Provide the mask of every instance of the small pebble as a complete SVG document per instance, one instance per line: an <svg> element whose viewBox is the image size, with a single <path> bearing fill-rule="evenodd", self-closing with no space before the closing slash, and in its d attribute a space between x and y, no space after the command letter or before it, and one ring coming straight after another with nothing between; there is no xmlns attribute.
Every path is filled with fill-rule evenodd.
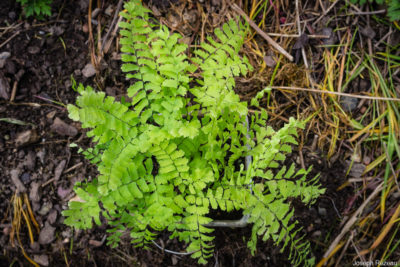
<svg viewBox="0 0 400 267"><path fill-rule="evenodd" d="M23 157L24 159L25 154L26 153L22 150L21 149L18 153L18 158L22 159Z"/></svg>
<svg viewBox="0 0 400 267"><path fill-rule="evenodd" d="M37 156L40 160L40 161L43 165L45 162L46 150L44 149L40 150L42 151L37 152Z"/></svg>
<svg viewBox="0 0 400 267"><path fill-rule="evenodd" d="M6 62L6 60L12 55L8 52L4 52L0 53L0 69L3 68Z"/></svg>
<svg viewBox="0 0 400 267"><path fill-rule="evenodd" d="M47 220L49 223L49 224L53 225L56 221L58 213L57 214L57 210L53 209L52 209L49 214L47 218Z"/></svg>
<svg viewBox="0 0 400 267"><path fill-rule="evenodd" d="M365 170L366 167L367 166L361 163L358 163L354 161L351 168L350 173L349 171L349 176L355 178L360 178ZM350 160L346 160L346 162L345 162L347 166L346 168L348 168L350 166L351 162Z"/></svg>
<svg viewBox="0 0 400 267"><path fill-rule="evenodd" d="M37 242L33 242L35 243L30 243L30 248L34 251L36 252L40 250L40 244Z"/></svg>
<svg viewBox="0 0 400 267"><path fill-rule="evenodd" d="M3 229L3 233L6 237L7 236L11 233L12 228L10 227L4 227Z"/></svg>
<svg viewBox="0 0 400 267"><path fill-rule="evenodd" d="M21 181L25 184L29 183L30 179L30 174L26 172L22 174L21 177Z"/></svg>
<svg viewBox="0 0 400 267"><path fill-rule="evenodd" d="M9 60L8 59L5 63L5 71L10 74L15 74L16 72L16 67L13 61ZM0 69L1 67L1 59L0 61Z"/></svg>
<svg viewBox="0 0 400 267"><path fill-rule="evenodd" d="M6 59L10 57L11 55L11 53L6 51L1 53L0 54L0 59Z"/></svg>
<svg viewBox="0 0 400 267"><path fill-rule="evenodd" d="M56 228L51 226L48 222L46 222L44 227L41 231L39 235L39 244L44 245L50 244L54 239L55 237L55 230Z"/></svg>
<svg viewBox="0 0 400 267"><path fill-rule="evenodd" d="M65 167L67 162L66 160L62 160L57 166L54 172L54 180L57 181L58 181Z"/></svg>
<svg viewBox="0 0 400 267"><path fill-rule="evenodd" d="M48 214L52 207L53 206L51 202L47 202L43 204L41 208L38 212L39 214L43 216L47 214Z"/></svg>
<svg viewBox="0 0 400 267"><path fill-rule="evenodd" d="M41 255L34 255L33 259L34 261L42 266L49 266L49 259L47 255L43 254Z"/></svg>
<svg viewBox="0 0 400 267"><path fill-rule="evenodd" d="M74 69L74 75L76 76L80 76L82 73L80 69L76 69L75 71Z"/></svg>
<svg viewBox="0 0 400 267"><path fill-rule="evenodd" d="M318 231L315 231L312 235L313 238L317 238L321 236L322 232L321 234L321 231L317 230Z"/></svg>
<svg viewBox="0 0 400 267"><path fill-rule="evenodd" d="M272 68L276 66L276 63L272 56L264 56L264 61L268 67Z"/></svg>
<svg viewBox="0 0 400 267"><path fill-rule="evenodd" d="M336 37L334 33L332 28L323 28L321 34L330 37L322 39L324 45L334 45L336 42Z"/></svg>
<svg viewBox="0 0 400 267"><path fill-rule="evenodd" d="M89 63L89 64L86 65L82 70L82 75L87 78L94 76L96 73L96 71L93 65Z"/></svg>
<svg viewBox="0 0 400 267"><path fill-rule="evenodd" d="M367 165L371 163L371 158L368 156L364 156L363 160L363 164Z"/></svg>
<svg viewBox="0 0 400 267"><path fill-rule="evenodd" d="M40 200L40 194L41 184L36 182L32 182L31 184L31 188L29 194L29 199L33 202L39 202Z"/></svg>
<svg viewBox="0 0 400 267"><path fill-rule="evenodd" d="M343 96L342 95L340 103L342 107L346 112L350 112L356 109L358 103L358 99L353 97Z"/></svg>
<svg viewBox="0 0 400 267"><path fill-rule="evenodd" d="M38 54L40 52L40 48L37 46L31 46L27 48L28 53L35 55L33 54Z"/></svg>
<svg viewBox="0 0 400 267"><path fill-rule="evenodd" d="M12 11L8 13L8 17L12 20L15 20L16 18L16 13Z"/></svg>
<svg viewBox="0 0 400 267"><path fill-rule="evenodd" d="M82 30L84 33L88 33L89 29L87 24L86 23L82 26Z"/></svg>
<svg viewBox="0 0 400 267"><path fill-rule="evenodd" d="M327 210L323 207L318 206L318 214L324 217L327 215Z"/></svg>
<svg viewBox="0 0 400 267"><path fill-rule="evenodd" d="M371 27L367 26L367 27L361 29L360 32L366 37L370 39L374 39L374 38L376 34L375 32Z"/></svg>
<svg viewBox="0 0 400 267"><path fill-rule="evenodd" d="M71 192L72 190L68 188L66 189L65 189L61 186L59 186L57 190L57 195L62 199L66 198Z"/></svg>

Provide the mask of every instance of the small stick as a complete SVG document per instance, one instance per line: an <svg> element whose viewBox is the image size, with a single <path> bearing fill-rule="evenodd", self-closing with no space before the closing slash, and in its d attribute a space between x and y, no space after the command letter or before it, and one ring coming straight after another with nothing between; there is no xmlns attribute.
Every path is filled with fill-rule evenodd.
<svg viewBox="0 0 400 267"><path fill-rule="evenodd" d="M152 242L156 247L160 249L164 252L170 253L172 254L184 256L185 255L190 255L198 251L197 249L197 251L187 252L178 252L166 249L165 249L161 246L157 244L153 239Z"/></svg>
<svg viewBox="0 0 400 267"><path fill-rule="evenodd" d="M300 21L301 25L302 24L312 21L316 19L316 17L311 18L307 19ZM296 22L290 22L286 23L279 25L282 27L287 26L291 26L296 24Z"/></svg>
<svg viewBox="0 0 400 267"><path fill-rule="evenodd" d="M17 84L18 86L18 81L14 81L11 95L10 100L10 102L13 102L15 98L16 94Z"/></svg>
<svg viewBox="0 0 400 267"><path fill-rule="evenodd" d="M291 61L293 61L293 57L284 49L269 36L256 25L247 15L241 8L234 3L233 5L232 3L232 8L242 16L243 16L253 29L258 33L270 44L281 53Z"/></svg>
<svg viewBox="0 0 400 267"><path fill-rule="evenodd" d="M322 15L321 15L312 25L314 28L316 24L328 13L329 13L332 8L337 4L339 0L336 0L328 9L324 11Z"/></svg>
<svg viewBox="0 0 400 267"><path fill-rule="evenodd" d="M5 30L7 31L11 29L14 29L20 26L23 22L21 22L17 24L13 24L9 26L5 27L0 27L0 30Z"/></svg>
<svg viewBox="0 0 400 267"><path fill-rule="evenodd" d="M108 40L107 41L107 42L104 47L101 53L105 52L104 53L106 54L110 48L113 40L114 39L119 28L118 29L118 24L122 21L122 17L119 17L119 18L114 29L111 34L111 38Z"/></svg>
<svg viewBox="0 0 400 267"><path fill-rule="evenodd" d="M299 38L300 36L301 35L295 34L290 34L272 33L266 33L270 36L282 37L293 38ZM310 34L312 35L307 35L308 38L313 39L326 39L330 37L331 36L325 35L320 35Z"/></svg>
<svg viewBox="0 0 400 267"><path fill-rule="evenodd" d="M338 84L337 90L340 91L342 91L342 86L344 74L345 69L344 71L346 61L346 57L349 46L351 41L350 37L351 37L350 31L348 28L347 35L347 41L345 45L340 68L340 72Z"/></svg>
<svg viewBox="0 0 400 267"><path fill-rule="evenodd" d="M113 19L110 26L109 30L104 37L101 48L101 52L103 51L109 36L111 32L115 32L113 30L116 25L118 25L117 22L118 15L122 5L123 0L119 0L119 1L116 8ZM104 52L107 53L107 51ZM112 37L111 40L113 39Z"/></svg>
<svg viewBox="0 0 400 267"><path fill-rule="evenodd" d="M345 14L349 16L352 15L368 15L381 14L386 12L386 10L382 9L384 10L370 11L365 11L367 12L360 11L347 14Z"/></svg>
<svg viewBox="0 0 400 267"><path fill-rule="evenodd" d="M299 11L299 7L298 0L295 1L296 15L296 19L298 31L299 36L300 35L302 35L302 31L300 21ZM301 49L301 51L305 67L308 70L309 68L309 67L305 51L304 46L302 46ZM310 76L308 71L307 70L307 74L308 80L311 80Z"/></svg>
<svg viewBox="0 0 400 267"><path fill-rule="evenodd" d="M0 49L1 48L10 41L17 36L20 32L21 31L18 31L15 33L0 45Z"/></svg>
<svg viewBox="0 0 400 267"><path fill-rule="evenodd" d="M97 33L97 51L100 52L101 50L101 13L99 13L98 16ZM101 5L100 0L97 0L97 8L95 9L99 9ZM102 56L102 54L101 54L97 56L101 58ZM100 59L98 57L98 63L100 63Z"/></svg>
<svg viewBox="0 0 400 267"><path fill-rule="evenodd" d="M382 37L374 46L376 48L378 48L381 42L382 42L389 37L392 33L393 32L391 26L389 29L389 32Z"/></svg>
<svg viewBox="0 0 400 267"><path fill-rule="evenodd" d="M41 185L42 188L46 187L46 186L55 181L55 178L52 178L50 179Z"/></svg>
<svg viewBox="0 0 400 267"><path fill-rule="evenodd" d="M344 96L356 98L367 99L375 100L392 101L399 101L400 103L400 98L380 97L376 97L360 95L345 93L336 92L332 91L324 91L316 89L304 88L297 87L277 86L271 86L270 88L274 89L293 90L305 91L318 93L325 94L330 94Z"/></svg>
<svg viewBox="0 0 400 267"><path fill-rule="evenodd" d="M95 67L96 71L96 74L98 71L98 62L97 58L95 54L94 40L93 36L92 19L91 21L92 11L92 0L89 0L88 19L89 38L89 49L91 58L91 62L94 67Z"/></svg>
<svg viewBox="0 0 400 267"><path fill-rule="evenodd" d="M352 231L350 237L346 242L346 243L343 249L342 250L342 251L337 260L335 267L339 267L340 266L340 262L344 255L351 241L353 240L354 236L354 231Z"/></svg>
<svg viewBox="0 0 400 267"><path fill-rule="evenodd" d="M64 171L63 173L65 174L77 168L78 168L84 164L81 162L78 163Z"/></svg>
<svg viewBox="0 0 400 267"><path fill-rule="evenodd" d="M321 0L318 0L318 2L320 6L324 13L326 12L326 10ZM316 8L315 11L317 11Z"/></svg>
<svg viewBox="0 0 400 267"><path fill-rule="evenodd" d="M361 213L369 202L382 190L383 186L383 182L381 182L369 196L361 205L357 210L347 222L340 233L331 244L328 249L325 253L322 259L317 265L319 267L324 265L329 258L330 257L334 255L331 255L331 254L339 243L343 238L344 236L351 228L354 225L358 218L357 218Z"/></svg>

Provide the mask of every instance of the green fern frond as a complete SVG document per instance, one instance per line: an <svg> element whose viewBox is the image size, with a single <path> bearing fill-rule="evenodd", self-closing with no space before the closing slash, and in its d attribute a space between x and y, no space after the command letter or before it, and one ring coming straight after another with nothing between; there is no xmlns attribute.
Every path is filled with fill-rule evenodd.
<svg viewBox="0 0 400 267"><path fill-rule="evenodd" d="M400 20L400 1L398 0L391 0L388 5L387 15L390 19L392 21L396 21Z"/></svg>
<svg viewBox="0 0 400 267"><path fill-rule="evenodd" d="M196 97L197 101L206 107L213 107L210 112L218 114L226 108L239 112L243 116L247 114L247 109L240 101L238 97L233 91L235 84L234 77L247 74L247 71L252 69L246 57L240 58L238 52L243 43L244 37L244 29L243 25L232 20L223 26L223 30L217 28L214 32L216 36L220 41L216 41L209 37L207 38L207 42L201 44L201 48L195 50L194 52L197 56L191 60L198 65L204 79L196 81L202 86L194 87L191 91Z"/></svg>
<svg viewBox="0 0 400 267"><path fill-rule="evenodd" d="M77 228L84 229L88 229L92 228L93 224L93 220L97 225L101 225L100 218L100 214L101 210L99 206L98 201L99 195L97 191L97 187L96 179L90 183L86 184L77 183L75 186L75 191L80 200L76 201L70 201L68 210L63 211L63 215L66 217L64 223L75 226Z"/></svg>
<svg viewBox="0 0 400 267"><path fill-rule="evenodd" d="M299 237L300 229L292 219L294 215L289 199L298 197L306 204L312 203L323 191L318 184L318 176L308 180L307 175L310 170L296 170L294 164L289 167L282 166L296 141L297 130L303 128L304 124L291 118L288 124L276 131L267 125L268 116L264 110L251 116L249 126L246 121L247 107L234 92L235 77L246 74L251 68L247 58L238 54L245 35L244 26L232 19L220 29L215 30L215 39L209 37L194 53L195 57L190 60L186 57L187 45L179 43L180 35L170 33L167 27L150 23L149 11L142 6L139 0L131 0L125 4L126 12L120 13L125 20L121 22L122 68L132 83L127 90L128 100L120 102L88 87L79 86L76 105L68 105L70 119L82 122L82 128L88 128L87 136L92 138L93 147L79 151L98 167L99 176L90 183L76 185L75 191L80 201L70 201L68 210L63 212L66 224L83 229L92 228L93 222L100 224L100 216L104 217L110 226L108 243L115 248L125 233L129 232L133 245L150 249L151 241L157 238L157 232L168 230L172 236L188 244L187 250L203 265L213 253L213 230L208 225L213 220L209 216L210 211L218 209L227 212L240 209L249 216L249 223L253 223L253 231L248 245L254 253L258 236L272 240L283 249L288 249L292 264L311 263L309 243ZM251 164L245 169L243 159L247 156L253 157ZM193 80L194 73L198 78Z"/></svg>

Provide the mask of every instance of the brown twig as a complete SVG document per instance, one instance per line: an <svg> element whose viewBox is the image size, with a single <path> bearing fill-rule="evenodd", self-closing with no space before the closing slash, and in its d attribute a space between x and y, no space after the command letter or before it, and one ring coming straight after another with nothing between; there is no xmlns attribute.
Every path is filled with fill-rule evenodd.
<svg viewBox="0 0 400 267"><path fill-rule="evenodd" d="M332 254L339 243L343 238L344 236L356 222L359 216L369 202L382 190L383 186L383 182L381 182L369 196L361 205L344 226L339 234L334 240L329 247L329 248L325 253L322 259L317 265L318 266L323 266L329 258L329 257L333 256Z"/></svg>
<svg viewBox="0 0 400 267"><path fill-rule="evenodd" d="M65 174L77 168L78 168L84 164L81 162L78 163L64 171L63 173Z"/></svg>
<svg viewBox="0 0 400 267"><path fill-rule="evenodd" d="M344 70L346 61L346 57L347 53L351 40L351 34L349 29L348 28L347 35L347 42L345 43L344 50L342 57L342 59L340 67L339 78L337 90L340 91L342 91L342 86L344 74Z"/></svg>
<svg viewBox="0 0 400 267"><path fill-rule="evenodd" d="M294 90L312 92L323 94L330 94L344 96L356 98L365 99L377 100L388 101L399 101L400 103L400 98L380 97L376 97L360 95L345 93L330 91L324 91L316 89L306 88L295 87L279 86L272 86L269 88L275 89L290 90Z"/></svg>
<svg viewBox="0 0 400 267"><path fill-rule="evenodd" d="M316 21L314 21L312 25L313 25L314 28L320 20L327 14L328 14L333 7L337 4L339 0L336 0L328 9L324 11L322 15L320 16L319 17Z"/></svg>
<svg viewBox="0 0 400 267"><path fill-rule="evenodd" d="M21 32L19 31L18 31L15 33L5 41L1 44L0 43L0 48L1 48L14 38Z"/></svg>
<svg viewBox="0 0 400 267"><path fill-rule="evenodd" d="M97 71L98 64L95 53L94 42L93 34L92 21L91 19L92 15L92 0L89 0L88 17L88 21L89 39L89 48L90 52L91 60L92 65L95 67L96 71Z"/></svg>
<svg viewBox="0 0 400 267"><path fill-rule="evenodd" d="M101 53L107 53L111 44L112 41L115 35L115 33L118 28L118 24L120 20L119 19L117 24L118 15L122 5L123 1L124 0L119 0L119 1L116 8L113 19L110 26L109 30L104 37L101 47ZM110 41L108 43L108 39L111 32L112 33Z"/></svg>
<svg viewBox="0 0 400 267"><path fill-rule="evenodd" d="M281 53L287 58L291 61L293 61L293 57L284 49L269 36L256 25L247 15L241 8L234 3L233 5L232 3L232 8L242 16L243 16L253 29L259 34L271 45Z"/></svg>
<svg viewBox="0 0 400 267"><path fill-rule="evenodd" d="M98 15L98 17L97 22L98 20L97 29L97 52L100 54L97 56L102 57L101 50L101 11ZM101 6L100 0L97 0L97 8L101 10L100 8ZM97 62L100 63L99 57L98 59L97 57Z"/></svg>
<svg viewBox="0 0 400 267"><path fill-rule="evenodd" d="M17 84L18 86L18 81L14 81L12 90L10 100L10 102L13 102L15 98L16 94Z"/></svg>
<svg viewBox="0 0 400 267"><path fill-rule="evenodd" d="M272 33L266 33L270 36L282 37L293 38L298 38L302 35L296 34L290 34ZM306 36L310 39L325 39L331 37L327 35L323 35L311 34Z"/></svg>

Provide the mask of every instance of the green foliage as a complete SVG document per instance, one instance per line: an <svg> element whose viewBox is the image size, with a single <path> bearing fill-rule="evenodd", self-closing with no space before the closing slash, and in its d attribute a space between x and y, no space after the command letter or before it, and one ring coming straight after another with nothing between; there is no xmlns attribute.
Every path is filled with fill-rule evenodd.
<svg viewBox="0 0 400 267"><path fill-rule="evenodd" d="M51 8L50 6L52 2L52 0L15 0L20 3L23 8L26 17L34 16L40 18L44 15L49 16L51 15Z"/></svg>
<svg viewBox="0 0 400 267"><path fill-rule="evenodd" d="M282 166L292 146L296 144L297 129L304 127L302 123L291 118L287 124L277 131L267 126L267 116L265 111L250 117L247 130L246 124L247 106L232 89L236 86L234 77L245 74L252 68L246 57L238 55L245 35L244 25L231 20L220 29L215 30L215 39L208 37L206 42L193 52L194 58L188 59L186 55L187 45L179 42L180 34L170 33L167 27L152 24L148 11L136 0L125 3L126 12L120 13L126 20L120 23L121 35L123 70L132 82L127 91L128 98L120 102L102 92L97 92L90 87L79 86L77 90L80 94L75 105L68 105L70 119L82 122L82 128L89 128L87 135L92 138L94 145L82 153L97 166L100 175L92 181L76 185L75 192L81 201L70 201L68 210L63 212L66 224L82 229L91 228L93 219L99 225L101 214L111 227L108 245L117 246L123 232L129 230L133 242L136 246L147 247L159 231L168 230L172 237L189 244L186 250L203 265L213 253L213 229L206 225L213 221L209 216L210 211L217 209L228 212L239 209L249 216L249 223L254 224L248 247L255 253L258 235L264 240L271 239L283 249L290 251L290 259L294 265L313 265L313 259L309 254L311 245L299 235L301 230L293 216L294 211L289 199L296 198L307 204L313 203L324 190L319 187L317 177L310 179L306 177L310 170L296 170L293 163L289 168ZM252 156L252 162L246 170L240 162L246 156Z"/></svg>
<svg viewBox="0 0 400 267"><path fill-rule="evenodd" d="M385 3L386 2L388 6L387 11L387 15L391 21L400 20L400 0L355 0L350 0L350 2L354 4L358 3L361 5L362 5L368 2L371 3L375 2L376 3L381 5Z"/></svg>
<svg viewBox="0 0 400 267"><path fill-rule="evenodd" d="M400 20L400 0L392 0L391 2L390 0L388 7L387 14L391 21Z"/></svg>

